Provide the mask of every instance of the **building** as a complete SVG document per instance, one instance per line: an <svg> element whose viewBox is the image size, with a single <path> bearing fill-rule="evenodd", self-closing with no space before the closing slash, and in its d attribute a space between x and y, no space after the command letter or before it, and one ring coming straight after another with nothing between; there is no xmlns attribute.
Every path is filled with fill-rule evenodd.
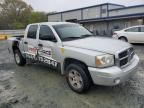
<svg viewBox="0 0 144 108"><path fill-rule="evenodd" d="M144 24L144 4L142 5L131 6L127 7L123 5L108 3L103 3L105 4L96 5L82 8L76 9L60 12L49 14L48 15L48 21L51 22L67 21L70 22L76 22L81 24L91 31L92 31L97 35L104 35L111 36L112 32L115 30L117 30L131 26L136 25Z"/></svg>

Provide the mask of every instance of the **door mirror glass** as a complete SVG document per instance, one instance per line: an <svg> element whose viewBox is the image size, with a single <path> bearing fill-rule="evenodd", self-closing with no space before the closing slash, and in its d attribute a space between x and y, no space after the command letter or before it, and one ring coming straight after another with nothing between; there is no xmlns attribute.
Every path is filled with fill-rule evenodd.
<svg viewBox="0 0 144 108"><path fill-rule="evenodd" d="M94 31L90 31L91 34L94 34Z"/></svg>
<svg viewBox="0 0 144 108"><path fill-rule="evenodd" d="M58 42L57 41L51 29L46 25L42 25L40 28L39 39L41 40L45 40L54 42Z"/></svg>

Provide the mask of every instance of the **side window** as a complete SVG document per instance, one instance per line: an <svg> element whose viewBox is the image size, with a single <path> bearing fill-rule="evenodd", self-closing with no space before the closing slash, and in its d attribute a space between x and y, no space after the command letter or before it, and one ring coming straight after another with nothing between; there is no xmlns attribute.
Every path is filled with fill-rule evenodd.
<svg viewBox="0 0 144 108"><path fill-rule="evenodd" d="M144 27L141 27L141 32L144 32Z"/></svg>
<svg viewBox="0 0 144 108"><path fill-rule="evenodd" d="M31 25L29 28L28 32L27 37L28 38L36 39L37 29L38 29L38 25Z"/></svg>
<svg viewBox="0 0 144 108"><path fill-rule="evenodd" d="M125 30L127 32L139 32L139 27L136 27L132 28Z"/></svg>
<svg viewBox="0 0 144 108"><path fill-rule="evenodd" d="M39 34L39 38L40 40L44 40L55 41L56 43L56 39L51 29L46 25L41 25Z"/></svg>

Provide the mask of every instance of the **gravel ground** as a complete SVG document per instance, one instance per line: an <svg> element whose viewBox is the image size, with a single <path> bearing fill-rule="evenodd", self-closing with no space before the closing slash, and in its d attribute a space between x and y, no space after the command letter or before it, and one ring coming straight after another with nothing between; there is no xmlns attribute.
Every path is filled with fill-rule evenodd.
<svg viewBox="0 0 144 108"><path fill-rule="evenodd" d="M36 64L27 65L24 67L20 67L16 66L12 56L8 53L7 49L7 45L5 41L0 41L0 108L81 108L136 108L144 108L144 45L140 44L134 45L137 54L139 55L140 59L140 63L136 73L130 80L123 84L114 87L94 86L91 89L88 93L84 94L77 94L70 90L63 76L62 76L56 71L48 69L47 67L42 65Z"/></svg>

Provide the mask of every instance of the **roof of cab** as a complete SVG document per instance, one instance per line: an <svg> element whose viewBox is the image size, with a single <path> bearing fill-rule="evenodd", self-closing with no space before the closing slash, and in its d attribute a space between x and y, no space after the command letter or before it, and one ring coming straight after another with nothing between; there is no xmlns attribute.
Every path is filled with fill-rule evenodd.
<svg viewBox="0 0 144 108"><path fill-rule="evenodd" d="M33 23L28 25L33 25L37 24L41 25L39 24L51 25L51 26L54 25L67 24L74 24L76 23L64 22L43 22L39 23Z"/></svg>
<svg viewBox="0 0 144 108"><path fill-rule="evenodd" d="M117 31L123 31L129 29L136 27L144 27L144 25L134 25L136 26L132 26L125 28L124 28L120 30Z"/></svg>
<svg viewBox="0 0 144 108"><path fill-rule="evenodd" d="M134 25L136 26L131 26L124 29L126 29L136 27L144 27L144 25Z"/></svg>

